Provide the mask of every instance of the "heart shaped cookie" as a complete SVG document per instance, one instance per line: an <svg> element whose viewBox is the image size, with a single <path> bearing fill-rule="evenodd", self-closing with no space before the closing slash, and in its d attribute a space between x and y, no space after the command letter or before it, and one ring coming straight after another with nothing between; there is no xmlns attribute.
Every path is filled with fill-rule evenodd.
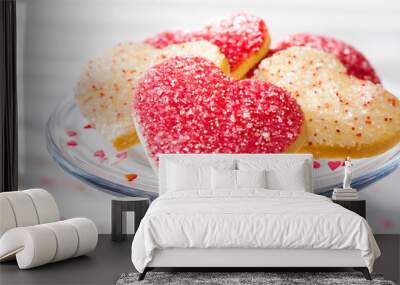
<svg viewBox="0 0 400 285"><path fill-rule="evenodd" d="M347 69L347 73L363 80L369 80L375 83L380 83L380 80L371 64L363 54L350 45L345 43L342 41L329 37L317 35L305 34L295 34L279 42L274 48L270 50L269 55L271 55L279 51L295 46L304 46L321 50L336 55L337 57Z"/></svg>
<svg viewBox="0 0 400 285"><path fill-rule="evenodd" d="M153 167L157 168L158 154L165 153L277 153L296 150L304 143L303 128L303 114L299 106L287 91L262 81L254 80L233 80L224 75L217 67L207 60L199 57L176 57L165 61L149 70L139 83L135 93L134 110L134 120Z"/></svg>
<svg viewBox="0 0 400 285"><path fill-rule="evenodd" d="M162 48L171 44L202 40L206 40L214 44L219 47L221 51L227 58L231 68L231 76L237 79L244 77L247 72L253 67L267 54L270 43L270 37L264 21L260 18L244 13L238 13L230 17L210 24L196 31L186 33L182 31L169 31L159 34L152 38L149 38L144 42L158 48Z"/></svg>
<svg viewBox="0 0 400 285"><path fill-rule="evenodd" d="M384 152L400 142L400 104L398 99L380 86L369 81L364 81L348 75L345 67L334 55L315 49L304 47L292 47L276 53L271 57L264 59L255 73L254 78L266 81L288 90L301 106L305 116L305 122L308 134L307 144L302 148L301 152L311 152L317 157L345 157L350 156L356 158L372 156Z"/></svg>
<svg viewBox="0 0 400 285"><path fill-rule="evenodd" d="M132 89L135 89L138 80L146 70L168 58L179 55L186 56L201 56L210 60L226 73L229 73L229 65L225 57L216 46L206 41L194 42L177 45L172 45L164 49L157 49L145 44L128 42L120 44L105 53L101 56L90 61L85 68L75 89L76 100L82 113L95 128L118 150L126 149L139 142L132 120L131 114L132 96Z"/></svg>

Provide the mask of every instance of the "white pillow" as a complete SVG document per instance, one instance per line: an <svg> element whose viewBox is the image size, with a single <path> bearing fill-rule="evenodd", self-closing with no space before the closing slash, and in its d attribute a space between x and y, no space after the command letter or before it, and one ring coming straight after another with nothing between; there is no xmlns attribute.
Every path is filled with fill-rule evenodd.
<svg viewBox="0 0 400 285"><path fill-rule="evenodd" d="M267 188L275 190L300 191L312 191L309 179L310 171L306 161L302 160L292 160L282 161L271 159L267 160L256 159L252 160L238 160L238 168L241 170L260 170L267 169Z"/></svg>
<svg viewBox="0 0 400 285"><path fill-rule="evenodd" d="M210 176L211 168L204 166L188 166L169 162L167 172L168 172L167 185L167 191L181 191L197 189L211 189L211 180Z"/></svg>
<svg viewBox="0 0 400 285"><path fill-rule="evenodd" d="M211 173L211 181L213 190L222 191L222 190L229 191L239 190L243 188L267 188L267 181L266 170L253 170L249 171L243 170L218 169L212 168Z"/></svg>
<svg viewBox="0 0 400 285"><path fill-rule="evenodd" d="M212 189L215 190L221 189L226 190L235 190L236 188L236 170L226 169L220 169L212 168L211 173Z"/></svg>
<svg viewBox="0 0 400 285"><path fill-rule="evenodd" d="M306 171L304 165L300 166L293 169L289 172L285 172L277 170L269 170L267 173L268 188L276 190L300 191L306 192L308 183L306 180Z"/></svg>
<svg viewBox="0 0 400 285"><path fill-rule="evenodd" d="M237 187L238 189L243 188L267 188L267 172L264 168L263 170L254 170L250 171L246 170L236 170L236 177Z"/></svg>

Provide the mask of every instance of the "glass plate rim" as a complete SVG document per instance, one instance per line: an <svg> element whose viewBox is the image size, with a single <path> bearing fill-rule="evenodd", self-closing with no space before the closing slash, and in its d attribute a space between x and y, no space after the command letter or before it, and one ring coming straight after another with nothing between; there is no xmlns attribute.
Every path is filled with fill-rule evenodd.
<svg viewBox="0 0 400 285"><path fill-rule="evenodd" d="M55 126L56 116L62 108L74 108L76 103L70 99L74 99L68 96L67 98L58 103L55 109L51 113L48 120L47 120L45 132L47 149L50 155L57 163L61 168L78 179L95 187L95 188L107 193L114 195L137 197L145 197L153 200L158 197L158 193L141 190L133 187L128 187L122 184L116 183L98 176L94 175L70 161L63 155L61 150L58 146L53 137L53 126ZM353 179L352 184L354 188L359 190L379 180L395 171L400 165L400 157L396 159L391 160L374 170ZM337 184L319 188L319 195L330 196L332 193L334 187L341 187L340 183Z"/></svg>

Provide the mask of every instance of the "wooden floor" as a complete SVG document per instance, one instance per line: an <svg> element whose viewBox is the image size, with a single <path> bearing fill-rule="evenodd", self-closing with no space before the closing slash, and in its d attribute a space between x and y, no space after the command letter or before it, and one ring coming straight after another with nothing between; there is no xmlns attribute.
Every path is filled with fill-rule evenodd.
<svg viewBox="0 0 400 285"><path fill-rule="evenodd" d="M124 242L118 243L112 242L110 235L100 235L98 245L95 251L87 256L80 257L28 270L19 270L15 262L9 262L0 265L0 285L26 284L115 284L121 274L125 272L133 272L134 268L131 262L130 257L131 238ZM382 256L375 262L375 272L384 274L385 278L393 281L399 284L400 258L400 235L375 235L376 239L382 251Z"/></svg>

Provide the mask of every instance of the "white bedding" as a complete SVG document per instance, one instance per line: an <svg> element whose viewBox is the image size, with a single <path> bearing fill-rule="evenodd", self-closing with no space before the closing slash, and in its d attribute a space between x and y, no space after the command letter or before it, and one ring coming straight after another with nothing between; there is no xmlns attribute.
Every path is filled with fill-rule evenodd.
<svg viewBox="0 0 400 285"><path fill-rule="evenodd" d="M325 249L359 249L367 267L372 271L374 260L381 254L367 222L360 216L332 202L327 198L322 196L304 192L248 189L247 191L221 192L219 196L205 194L199 195L198 191L186 191L177 195L171 192L161 196L153 202L141 223L134 238L132 246L132 262L140 273L152 259L154 249L177 248L254 248Z"/></svg>

